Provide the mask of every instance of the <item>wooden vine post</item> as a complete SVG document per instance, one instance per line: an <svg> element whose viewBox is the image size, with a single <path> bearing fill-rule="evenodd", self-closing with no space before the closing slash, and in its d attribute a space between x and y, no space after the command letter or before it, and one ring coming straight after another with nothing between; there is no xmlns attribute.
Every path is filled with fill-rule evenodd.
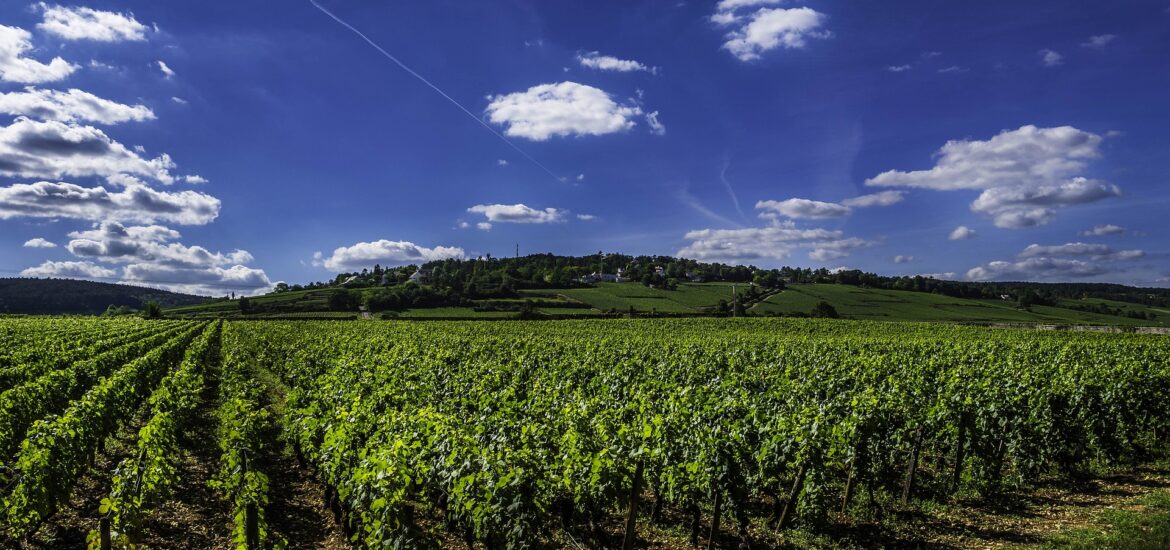
<svg viewBox="0 0 1170 550"><path fill-rule="evenodd" d="M643 481L643 462L639 461L637 464L629 496L629 502L625 525L625 534L622 546L623 550L633 550L636 538L636 526L638 503Z"/></svg>
<svg viewBox="0 0 1170 550"><path fill-rule="evenodd" d="M722 510L723 495L718 485L714 485L714 507L712 521L708 541L707 550L711 550L717 547L715 541L718 535Z"/></svg>
<svg viewBox="0 0 1170 550"><path fill-rule="evenodd" d="M805 480L806 474L806 467L803 463L800 467L777 525L777 529L784 529L795 515L797 502Z"/></svg>
<svg viewBox="0 0 1170 550"><path fill-rule="evenodd" d="M100 550L112 550L111 529L111 523L108 516L104 516L99 519L99 546Z"/></svg>
<svg viewBox="0 0 1170 550"><path fill-rule="evenodd" d="M902 492L901 501L902 505L908 505L915 479L923 436L923 430L920 426L916 432L911 452L910 461Z"/></svg>
<svg viewBox="0 0 1170 550"><path fill-rule="evenodd" d="M958 435L955 460L952 481L952 491L957 491L960 485L964 460L965 447L968 427L968 414L964 410L960 415L958 430Z"/></svg>
<svg viewBox="0 0 1170 550"><path fill-rule="evenodd" d="M258 515L257 507L255 503L248 503L245 508L245 538L246 545L249 550L257 550L261 549L260 542Z"/></svg>

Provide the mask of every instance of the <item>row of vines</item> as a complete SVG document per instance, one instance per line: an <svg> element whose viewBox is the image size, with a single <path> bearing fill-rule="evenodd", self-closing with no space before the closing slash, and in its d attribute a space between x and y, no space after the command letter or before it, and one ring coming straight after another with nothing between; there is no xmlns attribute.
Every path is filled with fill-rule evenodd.
<svg viewBox="0 0 1170 550"><path fill-rule="evenodd" d="M540 323L469 323L386 324L307 322L232 322L225 334L225 352L247 357L276 374L290 389L281 425L298 452L328 487L329 499L353 537L367 546L417 548L456 538L497 547L524 548L544 544L557 532L584 534L644 497L657 519L666 507L689 519L692 541L699 539L703 514L725 522L747 542L753 529L821 524L835 514L866 515L892 502L945 498L958 491L992 495L1007 488L1025 488L1051 475L1076 475L1092 468L1146 461L1162 447L1170 420L1170 347L1164 339L1137 336L1052 334L934 326L766 320L683 320Z"/></svg>

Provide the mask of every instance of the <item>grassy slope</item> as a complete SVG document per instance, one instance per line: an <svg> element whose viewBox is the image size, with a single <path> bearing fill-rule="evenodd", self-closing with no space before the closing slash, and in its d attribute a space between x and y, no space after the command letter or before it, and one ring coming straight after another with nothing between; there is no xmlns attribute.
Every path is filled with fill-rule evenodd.
<svg viewBox="0 0 1170 550"><path fill-rule="evenodd" d="M1170 321L1170 315L1162 313L1156 321L1137 320L1124 317L1089 313L1059 307L1037 306L1030 312L1017 309L1014 302L997 300L971 300L924 293L871 289L839 285L793 284L786 290L754 306L750 311L756 313L787 313L808 312L821 299L833 305L842 316L860 319L883 320L947 321L1060 324L1163 325ZM1136 311L1153 311L1137 304L1123 304L1126 308Z"/></svg>
<svg viewBox="0 0 1170 550"><path fill-rule="evenodd" d="M969 300L924 293L871 289L840 285L791 284L788 289L752 307L748 312L756 314L807 313L821 300L831 303L842 316L859 319L903 321L980 322L1045 324L1170 325L1170 313L1134 304L1096 300L1062 302L1060 307L1036 306L1030 312L1017 309L1014 302L997 300ZM700 313L722 299L729 300L733 291L728 283L683 284L675 291L652 289L636 283L602 283L593 288L522 291L522 295L547 301L558 295L591 305L592 310L554 307L540 308L546 313L564 315L585 316L612 309L625 313L632 305L637 311L668 313ZM327 300L331 289L318 289L267 295L251 298L252 303L263 307L266 316L328 311ZM201 317L238 316L239 312L236 300L168 309L167 314ZM405 317L472 317L495 318L512 316L509 312L476 312L469 308L411 309L401 314ZM1129 311L1152 312L1159 317L1152 321L1071 310L1068 305L1101 303ZM508 300L492 300L501 304Z"/></svg>
<svg viewBox="0 0 1170 550"><path fill-rule="evenodd" d="M679 285L678 290L672 291L650 288L634 283L599 283L596 288L562 289L553 292L589 304L594 308L604 311L612 308L622 312L627 311L631 305L638 311L656 311L664 313L698 313L704 308L717 304L720 299L730 300L732 291L730 283L710 283L702 284L688 283ZM551 291L539 291L545 295Z"/></svg>

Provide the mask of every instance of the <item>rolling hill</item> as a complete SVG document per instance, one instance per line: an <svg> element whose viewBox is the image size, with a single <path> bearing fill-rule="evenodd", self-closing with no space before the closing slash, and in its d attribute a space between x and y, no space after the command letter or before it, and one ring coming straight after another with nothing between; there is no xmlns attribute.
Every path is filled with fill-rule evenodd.
<svg viewBox="0 0 1170 550"><path fill-rule="evenodd" d="M141 309L145 303L152 301L159 303L163 308L203 303L208 298L143 287L66 279L6 278L0 278L0 314L101 314L110 306L123 306L133 309Z"/></svg>

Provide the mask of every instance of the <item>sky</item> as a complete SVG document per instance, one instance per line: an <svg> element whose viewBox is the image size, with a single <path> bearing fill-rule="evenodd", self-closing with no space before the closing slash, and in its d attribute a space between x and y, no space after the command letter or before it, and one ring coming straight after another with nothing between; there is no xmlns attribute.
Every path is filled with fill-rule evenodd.
<svg viewBox="0 0 1170 550"><path fill-rule="evenodd" d="M341 271L520 252L660 254L737 264L861 269L885 275L924 275L956 280L1087 281L1170 287L1170 130L1170 0L985 2L781 0L645 1L640 2L320 0L258 1L33 3L0 0L0 276L65 277L144 285L208 295L259 293L276 283L326 280Z"/></svg>

